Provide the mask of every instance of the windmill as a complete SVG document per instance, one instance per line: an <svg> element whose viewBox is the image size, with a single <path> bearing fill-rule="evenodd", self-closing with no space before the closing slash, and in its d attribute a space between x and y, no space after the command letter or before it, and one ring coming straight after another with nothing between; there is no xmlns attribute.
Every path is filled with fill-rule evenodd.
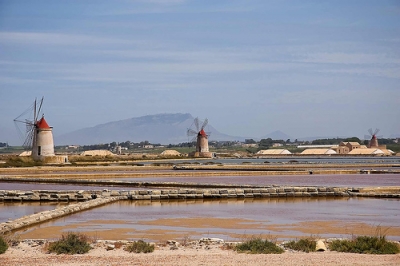
<svg viewBox="0 0 400 266"><path fill-rule="evenodd" d="M377 147L379 146L378 143L378 139L377 135L380 130L377 127L374 132L371 127L368 131L371 134L369 135L365 135L365 139L369 139L370 137L370 140L368 146L369 148L373 147Z"/></svg>
<svg viewBox="0 0 400 266"><path fill-rule="evenodd" d="M41 113L44 97L38 102L36 98L33 105L26 110L21 115L14 119L14 122L21 135L23 135L24 140L23 145L24 148L33 152L31 154L34 160L42 160L44 156L54 156L54 144L53 140L52 129L47 123L44 117L44 113ZM21 125L25 127L25 135L20 128ZM40 113L41 117L39 120Z"/></svg>
<svg viewBox="0 0 400 266"><path fill-rule="evenodd" d="M190 127L187 131L187 136L189 137L194 136L192 140L193 142L196 138L196 152L209 152L208 143L208 135L204 130L204 129L208 123L207 117L204 121L200 121L196 116L192 125L194 124L195 129L191 128Z"/></svg>

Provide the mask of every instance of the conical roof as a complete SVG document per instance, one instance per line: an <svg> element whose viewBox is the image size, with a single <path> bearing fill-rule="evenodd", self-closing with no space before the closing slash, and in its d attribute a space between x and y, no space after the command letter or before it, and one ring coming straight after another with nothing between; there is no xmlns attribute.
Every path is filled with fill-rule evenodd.
<svg viewBox="0 0 400 266"><path fill-rule="evenodd" d="M37 128L44 129L49 129L50 127L44 118L43 116L36 124Z"/></svg>
<svg viewBox="0 0 400 266"><path fill-rule="evenodd" d="M203 137L207 136L207 135L204 130L205 129L201 129L201 132L200 130L199 135L203 136Z"/></svg>

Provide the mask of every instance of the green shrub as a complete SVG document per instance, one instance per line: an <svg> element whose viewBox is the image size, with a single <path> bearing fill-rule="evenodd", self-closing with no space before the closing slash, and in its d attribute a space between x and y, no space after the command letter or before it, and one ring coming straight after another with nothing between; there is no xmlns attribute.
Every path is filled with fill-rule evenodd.
<svg viewBox="0 0 400 266"><path fill-rule="evenodd" d="M396 254L400 252L400 249L398 244L390 242L386 240L385 236L359 236L351 240L334 240L329 246L330 250L341 252L355 253L370 254Z"/></svg>
<svg viewBox="0 0 400 266"><path fill-rule="evenodd" d="M124 251L125 250L129 252L139 253L143 252L144 253L150 253L154 251L154 245L149 244L145 242L142 240L137 240L139 241L135 241L129 245L125 247Z"/></svg>
<svg viewBox="0 0 400 266"><path fill-rule="evenodd" d="M84 234L68 232L67 234L63 234L61 238L57 241L49 244L49 248L48 249L51 253L64 254L83 254L88 252L91 248L89 243L89 238L85 235Z"/></svg>
<svg viewBox="0 0 400 266"><path fill-rule="evenodd" d="M0 235L0 254L1 254L5 253L8 248L8 244L2 235Z"/></svg>
<svg viewBox="0 0 400 266"><path fill-rule="evenodd" d="M306 252L314 252L316 248L316 242L314 239L306 238L305 239L301 239L297 241L291 241L285 244L284 245L285 248L289 248L293 250L301 251Z"/></svg>
<svg viewBox="0 0 400 266"><path fill-rule="evenodd" d="M267 240L263 240L259 238L255 238L257 239L252 239L237 245L236 244L235 250L238 252L244 252L254 254L280 254L284 252L284 250L276 245L276 244Z"/></svg>

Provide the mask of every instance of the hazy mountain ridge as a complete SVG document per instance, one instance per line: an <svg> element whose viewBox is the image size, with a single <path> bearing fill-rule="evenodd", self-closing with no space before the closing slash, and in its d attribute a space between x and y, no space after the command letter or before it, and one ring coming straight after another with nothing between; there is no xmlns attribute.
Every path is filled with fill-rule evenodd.
<svg viewBox="0 0 400 266"><path fill-rule="evenodd" d="M163 114L149 115L100 124L93 127L85 128L55 137L56 145L79 144L79 145L90 144L107 143L115 141L120 142L127 141L138 142L147 140L152 143L169 144L174 144L191 141L193 137L188 137L186 134L187 129L193 126L194 117L188 113L177 113L173 114ZM211 133L208 140L244 140L243 137L232 136L218 132L210 123L206 128L206 131Z"/></svg>
<svg viewBox="0 0 400 266"><path fill-rule="evenodd" d="M175 144L192 141L193 137L188 137L186 134L188 128L194 128L193 122L195 118L189 113L165 113L161 114L149 115L131 118L117 121L113 121L91 127L85 128L61 135L55 136L55 145L70 145L75 144L80 145L84 145L126 141L139 142L147 140L151 143L170 144ZM274 131L259 138L255 137L248 137L234 136L222 133L212 126L212 120L205 129L210 134L209 141L243 141L246 139L252 139L257 140L270 138L274 140L285 140L289 139L293 142L296 138L290 136L279 130ZM319 137L298 137L298 141L311 141L316 139L333 138L337 137L317 136Z"/></svg>

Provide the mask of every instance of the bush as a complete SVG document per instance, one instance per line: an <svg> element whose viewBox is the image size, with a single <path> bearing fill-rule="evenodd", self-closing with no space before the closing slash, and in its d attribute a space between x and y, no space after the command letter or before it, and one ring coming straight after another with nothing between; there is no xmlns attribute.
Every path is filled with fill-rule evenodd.
<svg viewBox="0 0 400 266"><path fill-rule="evenodd" d="M398 244L390 242L386 240L385 236L359 236L354 239L350 240L334 240L329 246L330 250L341 252L355 253L370 254L396 254L400 252L400 249Z"/></svg>
<svg viewBox="0 0 400 266"><path fill-rule="evenodd" d="M236 244L235 250L238 252L244 252L254 254L280 254L284 252L284 250L276 245L276 244L271 242L267 240L263 240L259 238L255 238L257 239L252 239L237 245Z"/></svg>
<svg viewBox="0 0 400 266"><path fill-rule="evenodd" d="M1 254L5 253L8 248L8 244L2 235L0 235L0 254Z"/></svg>
<svg viewBox="0 0 400 266"><path fill-rule="evenodd" d="M301 239L297 241L291 241L285 244L284 245L285 248L289 248L293 250L301 251L306 252L314 252L316 249L316 242L314 239L306 238L305 239Z"/></svg>
<svg viewBox="0 0 400 266"><path fill-rule="evenodd" d="M144 253L150 253L154 251L154 245L149 244L145 242L142 240L137 240L139 241L135 241L131 244L126 247L125 250L129 252L139 253L143 252Z"/></svg>
<svg viewBox="0 0 400 266"><path fill-rule="evenodd" d="M49 248L48 249L51 253L64 254L83 254L88 252L91 248L89 242L88 244L89 239L86 235L78 233L76 233L68 232L67 234L63 234L61 238L57 241L49 244Z"/></svg>

